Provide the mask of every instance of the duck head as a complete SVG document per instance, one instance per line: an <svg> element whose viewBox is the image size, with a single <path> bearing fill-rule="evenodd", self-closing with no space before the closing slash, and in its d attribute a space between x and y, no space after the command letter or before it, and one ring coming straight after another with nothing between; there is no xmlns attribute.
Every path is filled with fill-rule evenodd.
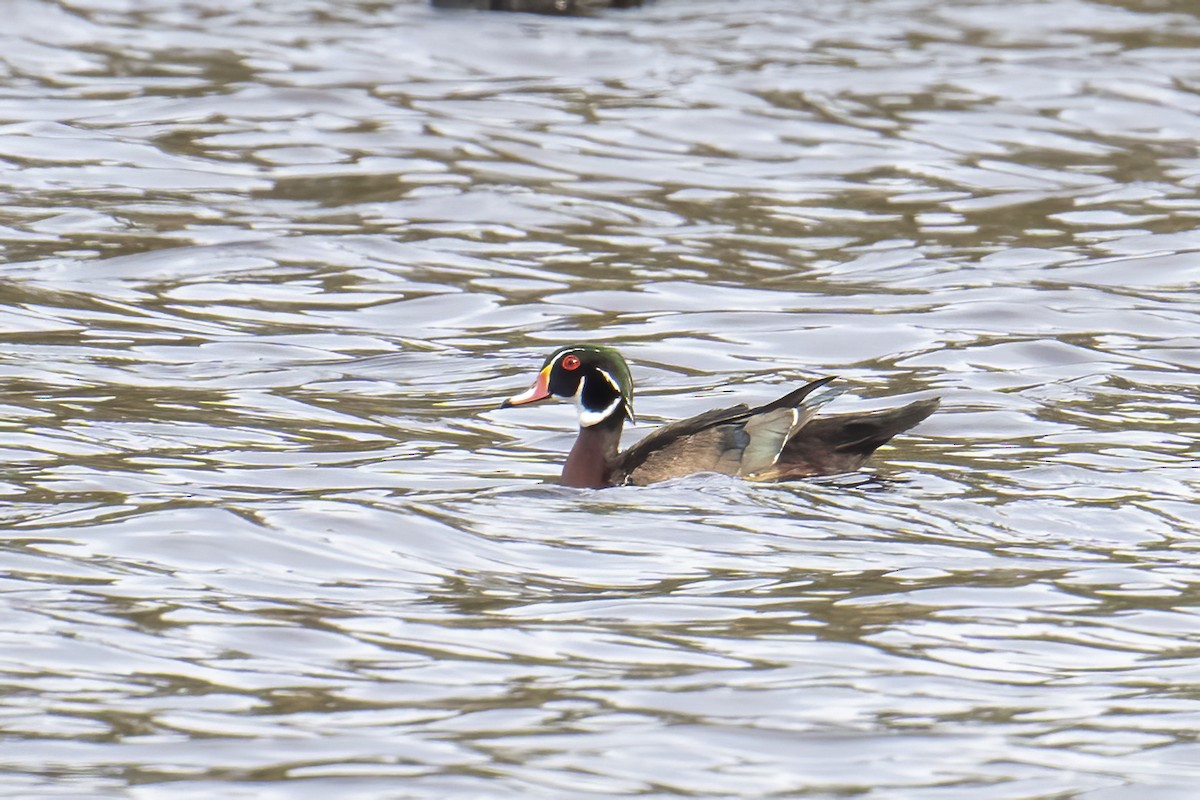
<svg viewBox="0 0 1200 800"><path fill-rule="evenodd" d="M509 398L502 403L501 408L531 404L553 397L573 400L577 408L580 427L585 429L605 423L618 424L627 419L634 422L632 399L632 381L627 363L616 350L603 346L586 344L566 346L558 349L546 359L533 385L525 392Z"/></svg>

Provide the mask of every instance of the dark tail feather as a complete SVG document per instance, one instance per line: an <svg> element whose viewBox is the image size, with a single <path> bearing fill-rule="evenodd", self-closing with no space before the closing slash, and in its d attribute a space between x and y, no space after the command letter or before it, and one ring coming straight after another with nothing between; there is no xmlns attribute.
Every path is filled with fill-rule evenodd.
<svg viewBox="0 0 1200 800"><path fill-rule="evenodd" d="M813 381L767 404L752 410L749 414L757 414L783 408L795 408L812 392L836 379L836 376L827 376Z"/></svg>
<svg viewBox="0 0 1200 800"><path fill-rule="evenodd" d="M796 476L848 472L859 468L874 451L897 434L911 428L929 416L938 408L940 400L936 398L914 402L899 408L860 414L842 414L816 418L803 427L785 447L778 463L781 469Z"/></svg>
<svg viewBox="0 0 1200 800"><path fill-rule="evenodd" d="M853 414L835 415L814 421L814 425L827 424L830 435L829 443L839 452L860 454L865 458L897 434L911 428L932 414L940 404L938 398L914 402L900 408L858 415Z"/></svg>

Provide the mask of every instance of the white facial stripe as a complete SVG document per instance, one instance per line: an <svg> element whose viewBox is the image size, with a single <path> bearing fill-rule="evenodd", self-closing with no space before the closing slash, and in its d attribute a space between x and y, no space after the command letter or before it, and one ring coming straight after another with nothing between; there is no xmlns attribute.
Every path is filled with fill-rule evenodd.
<svg viewBox="0 0 1200 800"><path fill-rule="evenodd" d="M624 399L619 395L608 407L601 411L586 410L581 401L586 375L580 379L578 390L572 398L577 408L579 424L583 427L589 427L601 422L614 412Z"/></svg>
<svg viewBox="0 0 1200 800"><path fill-rule="evenodd" d="M624 400L625 396L620 386L608 371L599 368L595 368L605 379L618 395L618 400L604 412L607 414L614 410L616 403ZM630 421L634 420L631 408L628 404L626 407L626 416Z"/></svg>
<svg viewBox="0 0 1200 800"><path fill-rule="evenodd" d="M609 373L602 369L596 367L596 371L600 373L614 390L619 394L621 394L621 388Z"/></svg>

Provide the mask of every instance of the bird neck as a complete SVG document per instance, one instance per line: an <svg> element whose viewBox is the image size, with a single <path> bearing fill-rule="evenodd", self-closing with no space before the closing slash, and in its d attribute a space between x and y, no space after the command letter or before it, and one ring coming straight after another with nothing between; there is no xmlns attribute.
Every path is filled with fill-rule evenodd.
<svg viewBox="0 0 1200 800"><path fill-rule="evenodd" d="M578 488L603 488L609 485L609 472L617 456L624 419L624 407L618 407L614 412L596 424L582 427L564 465L561 481L561 485Z"/></svg>

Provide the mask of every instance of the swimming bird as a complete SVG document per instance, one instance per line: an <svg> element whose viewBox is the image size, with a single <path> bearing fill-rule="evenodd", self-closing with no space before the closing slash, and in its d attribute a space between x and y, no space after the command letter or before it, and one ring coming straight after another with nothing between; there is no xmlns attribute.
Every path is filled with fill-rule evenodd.
<svg viewBox="0 0 1200 800"><path fill-rule="evenodd" d="M753 409L744 404L710 411L660 427L623 452L618 449L624 421L634 421L632 380L627 363L614 348L590 344L560 346L545 361L530 389L503 401L501 408L525 405L556 397L572 400L577 407L580 432L565 462L560 483L568 487L597 488L627 484L643 485L702 472L715 472L757 481L777 481L857 470L880 445L928 417L940 405L937 398L915 401L899 408L872 412L817 416L819 409L840 392L820 389L835 378L827 376L806 384L771 402Z"/></svg>

